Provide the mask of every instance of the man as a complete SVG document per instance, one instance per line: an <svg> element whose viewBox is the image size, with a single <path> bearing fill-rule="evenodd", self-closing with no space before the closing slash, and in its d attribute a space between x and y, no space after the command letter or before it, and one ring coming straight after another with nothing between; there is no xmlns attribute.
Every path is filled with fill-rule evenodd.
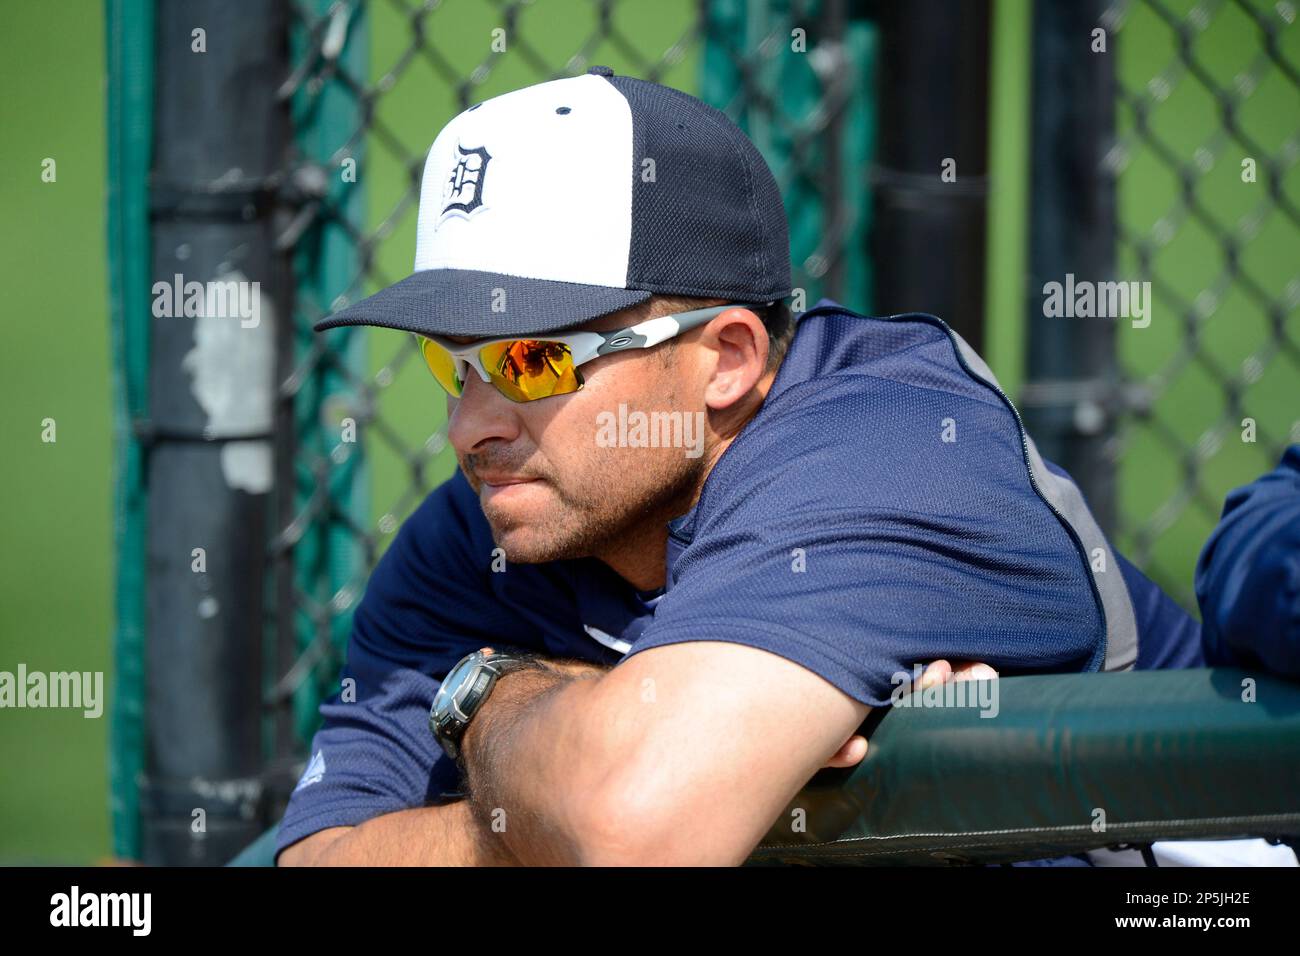
<svg viewBox="0 0 1300 956"><path fill-rule="evenodd" d="M323 704L324 725L279 831L279 863L736 864L744 860L794 795L820 767L856 764L867 745L855 732L915 665L934 661L933 679L967 676L1200 664L1198 626L1108 545L1069 478L1042 460L982 360L937 318L916 315L870 320L824 300L793 324L787 228L777 184L756 149L722 114L680 92L595 67L584 76L532 86L471 107L439 133L425 164L414 275L317 326L369 324L415 332L433 375L449 394L448 434L462 469L417 508L379 564L357 611L344 675L356 688Z"/></svg>

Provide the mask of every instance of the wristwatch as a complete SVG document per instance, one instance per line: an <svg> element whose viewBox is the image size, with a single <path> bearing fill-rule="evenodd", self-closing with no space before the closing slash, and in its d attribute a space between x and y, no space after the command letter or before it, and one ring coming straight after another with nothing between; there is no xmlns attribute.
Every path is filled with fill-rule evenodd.
<svg viewBox="0 0 1300 956"><path fill-rule="evenodd" d="M496 682L503 674L522 669L546 669L539 656L525 651L507 650L485 654L477 650L462 658L448 673L436 694L430 710L429 721L430 730L444 752L454 760L459 759L459 743L470 721L487 698Z"/></svg>

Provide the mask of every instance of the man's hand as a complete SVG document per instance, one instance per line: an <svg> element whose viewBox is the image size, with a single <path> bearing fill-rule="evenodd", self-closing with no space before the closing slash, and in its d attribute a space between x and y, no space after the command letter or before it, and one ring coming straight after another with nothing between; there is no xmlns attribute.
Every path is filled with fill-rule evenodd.
<svg viewBox="0 0 1300 956"><path fill-rule="evenodd" d="M927 666L915 690L922 690L930 686L950 681L995 679L999 675L993 668L986 664L978 662L959 662L955 668L947 660L939 659ZM825 768L845 768L857 765L866 756L868 749L868 740L859 734L850 737L828 761Z"/></svg>
<svg viewBox="0 0 1300 956"><path fill-rule="evenodd" d="M931 663L923 672L917 690L921 690L939 683L945 683L949 680L984 680L998 678L998 672L989 665L978 662L959 662L954 668L948 661L941 659Z"/></svg>

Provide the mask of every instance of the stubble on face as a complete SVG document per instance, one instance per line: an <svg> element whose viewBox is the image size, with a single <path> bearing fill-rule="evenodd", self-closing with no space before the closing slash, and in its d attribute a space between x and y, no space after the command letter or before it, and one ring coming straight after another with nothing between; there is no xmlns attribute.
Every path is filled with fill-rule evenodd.
<svg viewBox="0 0 1300 956"><path fill-rule="evenodd" d="M502 548L510 560L523 564L611 555L659 535L668 521L688 510L704 477L701 459L685 458L679 449L657 449L658 454L647 454L648 449L594 447L594 443L568 452L562 470L549 468L532 458L523 473L538 476L525 493L527 500L499 506L490 499L482 503L496 545ZM506 470L506 462L493 458L491 467ZM471 483L478 491L482 485L471 477ZM476 467L471 460L462 467ZM472 455L466 459L480 459L484 456Z"/></svg>
<svg viewBox="0 0 1300 956"><path fill-rule="evenodd" d="M523 436L508 445L495 444L461 457L461 468L479 496L495 542L512 562L529 563L596 557L618 566L619 558L662 542L667 522L690 509L708 471L707 457L688 457L682 448L600 447L596 440L597 414L622 401L634 408L674 408L678 399L671 382L672 370L655 357L646 356L662 369L640 396L623 393L601 400L594 394L579 393L568 400L576 403L539 433L552 438L545 452ZM521 475L535 480L497 500L484 493L479 474Z"/></svg>

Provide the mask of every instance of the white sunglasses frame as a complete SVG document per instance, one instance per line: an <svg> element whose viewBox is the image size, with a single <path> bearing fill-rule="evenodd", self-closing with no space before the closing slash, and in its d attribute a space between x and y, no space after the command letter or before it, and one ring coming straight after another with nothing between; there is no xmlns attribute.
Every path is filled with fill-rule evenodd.
<svg viewBox="0 0 1300 956"><path fill-rule="evenodd" d="M569 347L580 391L585 383L576 370L581 365L603 355L636 348L648 349L704 323L732 308L763 308L773 303L763 303L732 303L653 318L621 330L609 332L578 331L569 333L501 336L461 345L439 335L414 333L421 351L420 339L428 339L441 347L452 356L463 394L467 366L474 369L485 384L493 384L480 356L481 350L493 344L520 340L561 343ZM500 394L520 404L571 393L567 392L536 399L518 400L497 389Z"/></svg>

